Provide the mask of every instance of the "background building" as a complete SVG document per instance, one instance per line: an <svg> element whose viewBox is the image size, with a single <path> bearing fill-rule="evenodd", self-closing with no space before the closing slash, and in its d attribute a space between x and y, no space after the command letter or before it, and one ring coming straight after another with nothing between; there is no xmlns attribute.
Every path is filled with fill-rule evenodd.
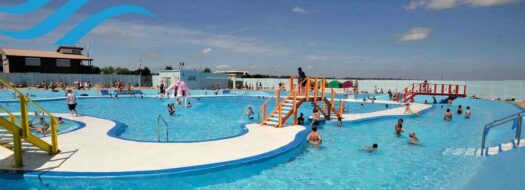
<svg viewBox="0 0 525 190"><path fill-rule="evenodd" d="M153 80L153 86L159 86L162 82L166 86L170 86L174 79L179 79L185 81L190 89L219 89L219 88L223 89L228 88L229 81L228 75L220 73L209 73L193 70L186 70L182 69L180 70L164 70L159 72L159 75L152 76Z"/></svg>
<svg viewBox="0 0 525 190"><path fill-rule="evenodd" d="M91 63L92 59L82 54L83 48L77 47L60 46L56 51L51 51L29 50L23 49L1 48L0 51L2 64L4 73L70 73L72 74L91 73ZM88 65L83 65L84 60L88 62Z"/></svg>

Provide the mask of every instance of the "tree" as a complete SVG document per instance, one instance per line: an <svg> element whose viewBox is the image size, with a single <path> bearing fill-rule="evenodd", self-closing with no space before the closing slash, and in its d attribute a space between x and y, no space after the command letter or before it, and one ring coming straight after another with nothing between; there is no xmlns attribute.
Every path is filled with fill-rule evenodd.
<svg viewBox="0 0 525 190"><path fill-rule="evenodd" d="M166 70L173 70L173 67L171 66L167 66L163 69Z"/></svg>
<svg viewBox="0 0 525 190"><path fill-rule="evenodd" d="M101 73L101 69L99 68L100 67L92 66L91 70L91 74L100 74Z"/></svg>
<svg viewBox="0 0 525 190"><path fill-rule="evenodd" d="M131 73L129 69L128 68L118 67L116 68L115 69L115 73L118 74L122 75L126 75Z"/></svg>
<svg viewBox="0 0 525 190"><path fill-rule="evenodd" d="M207 67L202 71L205 73L211 73L211 69Z"/></svg>
<svg viewBox="0 0 525 190"><path fill-rule="evenodd" d="M138 74L145 75L151 75L151 72L149 68L148 67L144 67L141 72L141 73Z"/></svg>
<svg viewBox="0 0 525 190"><path fill-rule="evenodd" d="M101 71L103 74L113 74L115 73L115 69L111 66L107 67L109 66L106 66L102 68Z"/></svg>

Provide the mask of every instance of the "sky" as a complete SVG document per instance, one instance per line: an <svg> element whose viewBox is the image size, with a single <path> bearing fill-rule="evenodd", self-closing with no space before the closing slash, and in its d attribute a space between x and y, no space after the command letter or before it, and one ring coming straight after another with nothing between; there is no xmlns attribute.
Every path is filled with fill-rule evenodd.
<svg viewBox="0 0 525 190"><path fill-rule="evenodd" d="M323 1L261 0L240 1L226 0L91 0L62 25L44 36L33 39L15 39L0 35L0 47L46 50L56 50L55 42L75 26L95 13L117 5L130 4L141 6L153 12L156 16L136 15L121 15L102 24L85 36L76 45L85 47L97 67L118 66L136 69L142 64L156 72L168 65L176 66L183 61L188 69L201 69L208 67L214 70L246 70L252 74L295 75L299 66L309 75L332 77L398 78L413 79L478 80L525 80L525 0L390 0L386 1L344 0ZM27 30L41 22L64 4L67 0L54 0L49 4L32 13L19 15L0 14L0 29L19 31ZM11 6L25 2L22 0L3 0L0 6Z"/></svg>

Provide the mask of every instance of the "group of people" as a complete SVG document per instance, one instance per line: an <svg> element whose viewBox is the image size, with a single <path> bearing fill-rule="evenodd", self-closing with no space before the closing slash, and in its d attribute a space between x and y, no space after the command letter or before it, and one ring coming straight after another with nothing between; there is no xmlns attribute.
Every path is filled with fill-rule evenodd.
<svg viewBox="0 0 525 190"><path fill-rule="evenodd" d="M43 135L45 135L50 129L50 125L45 119L45 114L44 112L40 113L38 112L34 112L34 116L32 120L28 122L29 124L29 128L32 130L42 134ZM59 125L60 124L64 123L62 117L58 117L57 121ZM35 123L34 120L35 118L39 118L39 121Z"/></svg>
<svg viewBox="0 0 525 190"><path fill-rule="evenodd" d="M167 104L168 112L169 115L171 116L175 116L175 106L178 105L183 105L184 103L180 99L176 99L176 102L174 103ZM189 101L188 100L185 106L188 108L191 108L192 106L191 102Z"/></svg>
<svg viewBox="0 0 525 190"><path fill-rule="evenodd" d="M450 108L447 108L447 109L443 117L445 121L452 121L453 115L451 112ZM465 117L466 119L470 119L472 112L471 107L469 106L467 106L465 113ZM462 115L463 113L463 109L462 105L459 105L457 111L456 110L457 115Z"/></svg>

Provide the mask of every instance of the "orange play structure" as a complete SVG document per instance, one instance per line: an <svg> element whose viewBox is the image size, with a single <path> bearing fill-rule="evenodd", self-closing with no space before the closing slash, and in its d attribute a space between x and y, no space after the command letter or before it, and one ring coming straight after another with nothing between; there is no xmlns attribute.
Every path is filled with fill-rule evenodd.
<svg viewBox="0 0 525 190"><path fill-rule="evenodd" d="M419 83L413 83L412 85L404 89L403 93L397 93L394 97L394 101L403 102L414 102L414 97L418 95L444 96L448 96L451 100L460 97L467 97L467 89L466 85L450 84L441 84Z"/></svg>
<svg viewBox="0 0 525 190"><path fill-rule="evenodd" d="M262 120L261 125L266 125L276 127L281 127L285 125L288 120L292 117L294 121L290 124L297 125L297 109L305 102L309 102L323 115L325 119L330 120L333 118L342 118L343 114L344 106L341 99L339 99L340 103L338 109L335 108L335 91L331 88L330 96L326 98L326 79L317 77L307 77L301 81L296 77L291 77L288 81L275 91L275 97L270 98L261 106ZM268 116L267 111L267 106L271 100L275 100L276 107ZM281 98L281 91L285 91L288 90L289 92L288 96Z"/></svg>

